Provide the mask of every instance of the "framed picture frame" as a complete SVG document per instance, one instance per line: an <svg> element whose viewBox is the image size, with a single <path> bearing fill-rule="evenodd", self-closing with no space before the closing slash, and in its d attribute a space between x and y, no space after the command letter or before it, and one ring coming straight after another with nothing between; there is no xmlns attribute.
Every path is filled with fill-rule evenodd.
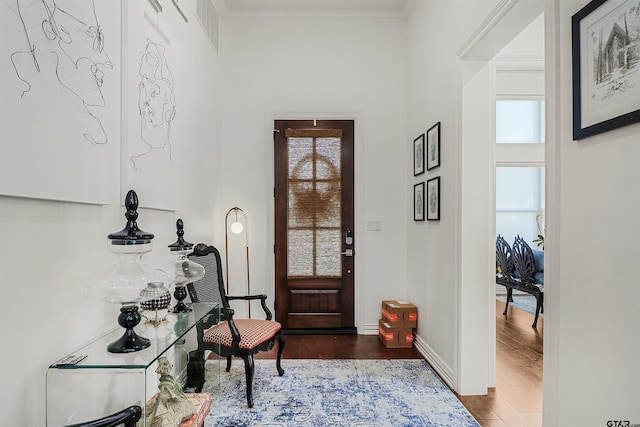
<svg viewBox="0 0 640 427"><path fill-rule="evenodd" d="M440 177L436 177L427 181L426 188L427 193L426 197L427 207L427 221L435 221L440 220Z"/></svg>
<svg viewBox="0 0 640 427"><path fill-rule="evenodd" d="M425 136L426 135L422 134L414 140L413 145L414 173L414 177L423 174L425 171Z"/></svg>
<svg viewBox="0 0 640 427"><path fill-rule="evenodd" d="M424 181L414 185L414 221L425 221L425 185Z"/></svg>
<svg viewBox="0 0 640 427"><path fill-rule="evenodd" d="M429 128L426 134L427 145L426 149L427 159L427 170L431 170L436 168L440 166L440 122L438 122L430 128Z"/></svg>
<svg viewBox="0 0 640 427"><path fill-rule="evenodd" d="M185 129L184 105L180 101L184 89L183 50L179 40L168 26L159 27L150 16L156 16L157 10L153 2L129 0L122 3L123 11L127 24L123 27L122 38L125 42L127 55L123 55L121 88L122 106L121 179L121 201L133 187L140 196L140 207L171 211L179 211L182 205L181 184L183 165L182 155L184 142L182 136Z"/></svg>
<svg viewBox="0 0 640 427"><path fill-rule="evenodd" d="M640 110L637 103L640 98L640 17L637 12L639 5L638 0L593 0L572 16L573 123L573 139L578 140L635 123L640 122Z"/></svg>

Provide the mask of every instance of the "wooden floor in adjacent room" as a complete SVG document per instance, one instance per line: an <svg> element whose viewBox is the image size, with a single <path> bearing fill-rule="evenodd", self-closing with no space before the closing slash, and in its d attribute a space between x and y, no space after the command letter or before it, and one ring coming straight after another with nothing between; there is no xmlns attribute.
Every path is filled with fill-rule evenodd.
<svg viewBox="0 0 640 427"><path fill-rule="evenodd" d="M458 396L464 405L483 427L538 427L542 425L542 360L544 319L539 318L537 330L530 327L534 316L523 311L510 307L508 316L503 316L504 302L496 301L497 387L489 390L488 395L478 396ZM415 348L405 349L386 349L380 342L377 336L367 335L287 335L283 358L288 359L394 359L423 358ZM256 358L266 359L276 358L276 349L266 353L259 353Z"/></svg>
<svg viewBox="0 0 640 427"><path fill-rule="evenodd" d="M504 302L496 301L496 387L491 389L486 396L458 396L462 402L483 427L542 427L543 343L544 319L539 317L536 329L532 329L533 315L509 306L508 316L503 316Z"/></svg>

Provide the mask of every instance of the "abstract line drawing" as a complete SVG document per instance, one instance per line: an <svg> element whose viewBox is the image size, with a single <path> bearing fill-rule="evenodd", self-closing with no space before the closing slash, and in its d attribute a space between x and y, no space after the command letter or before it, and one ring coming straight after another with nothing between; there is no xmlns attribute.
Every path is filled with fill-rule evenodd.
<svg viewBox="0 0 640 427"><path fill-rule="evenodd" d="M16 12L21 28L24 33L25 49L14 51L11 55L11 61L17 77L23 86L21 98L33 95L38 91L33 87L37 80L45 83L49 81L43 74L52 75L61 89L60 93L70 122L81 130L85 140L93 144L107 144L108 138L99 112L107 105L102 90L107 73L113 70L114 66L105 48L105 35L98 19L94 0L77 1L69 0L16 0Z"/></svg>
<svg viewBox="0 0 640 427"><path fill-rule="evenodd" d="M165 47L147 38L145 49L140 61L139 74L140 78L138 86L138 108L140 116L140 134L144 147L143 151L130 157L134 170L138 170L138 162L153 152L165 151L168 159L173 162L171 142L171 127L177 113L177 106L175 98L173 77L165 55Z"/></svg>

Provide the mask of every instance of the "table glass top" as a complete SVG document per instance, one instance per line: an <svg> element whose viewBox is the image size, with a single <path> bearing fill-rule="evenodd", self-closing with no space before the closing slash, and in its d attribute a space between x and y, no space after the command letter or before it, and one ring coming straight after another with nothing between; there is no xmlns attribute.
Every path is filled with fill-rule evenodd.
<svg viewBox="0 0 640 427"><path fill-rule="evenodd" d="M110 369L114 368L131 369L146 369L175 344L182 340L184 336L196 326L200 321L209 316L218 316L219 304L207 303L194 303L190 306L194 309L186 313L168 313L166 317L167 321L160 324L156 327L148 324L144 324L144 320L134 328L137 334L150 340L152 344L145 349L130 353L111 353L107 351L107 346L122 336L125 330L122 326L116 328L75 351L74 355L86 355L86 357L77 364L71 365L52 364L48 369ZM152 318L156 312L148 312L143 313L148 317Z"/></svg>

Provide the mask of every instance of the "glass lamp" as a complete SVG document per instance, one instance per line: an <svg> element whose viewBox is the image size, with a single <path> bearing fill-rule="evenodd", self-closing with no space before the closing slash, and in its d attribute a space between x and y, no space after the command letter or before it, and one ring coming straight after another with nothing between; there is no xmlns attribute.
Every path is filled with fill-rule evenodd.
<svg viewBox="0 0 640 427"><path fill-rule="evenodd" d="M133 329L141 321L141 316L138 310L138 304L150 299L143 291L151 283L169 285L170 279L167 274L160 270L152 268L142 262L143 255L151 251L152 247L151 241L155 235L142 231L137 224L137 217L138 197L134 190L130 190L126 196L125 201L127 225L122 230L108 235L109 243L108 250L116 255L119 262L91 278L86 289L100 299L107 302L121 305L118 323L126 330L121 338L108 345L107 350L113 353L125 353L138 351L148 347L151 343L148 339L138 335Z"/></svg>
<svg viewBox="0 0 640 427"><path fill-rule="evenodd" d="M205 270L203 266L188 259L187 255L193 251L193 244L184 240L184 224L182 219L177 219L176 225L178 240L172 244L168 246L174 258L171 263L167 266L166 270L169 274L175 287L174 296L178 302L171 311L175 313L182 313L192 311L183 301L187 295L186 285L202 279L205 274Z"/></svg>

